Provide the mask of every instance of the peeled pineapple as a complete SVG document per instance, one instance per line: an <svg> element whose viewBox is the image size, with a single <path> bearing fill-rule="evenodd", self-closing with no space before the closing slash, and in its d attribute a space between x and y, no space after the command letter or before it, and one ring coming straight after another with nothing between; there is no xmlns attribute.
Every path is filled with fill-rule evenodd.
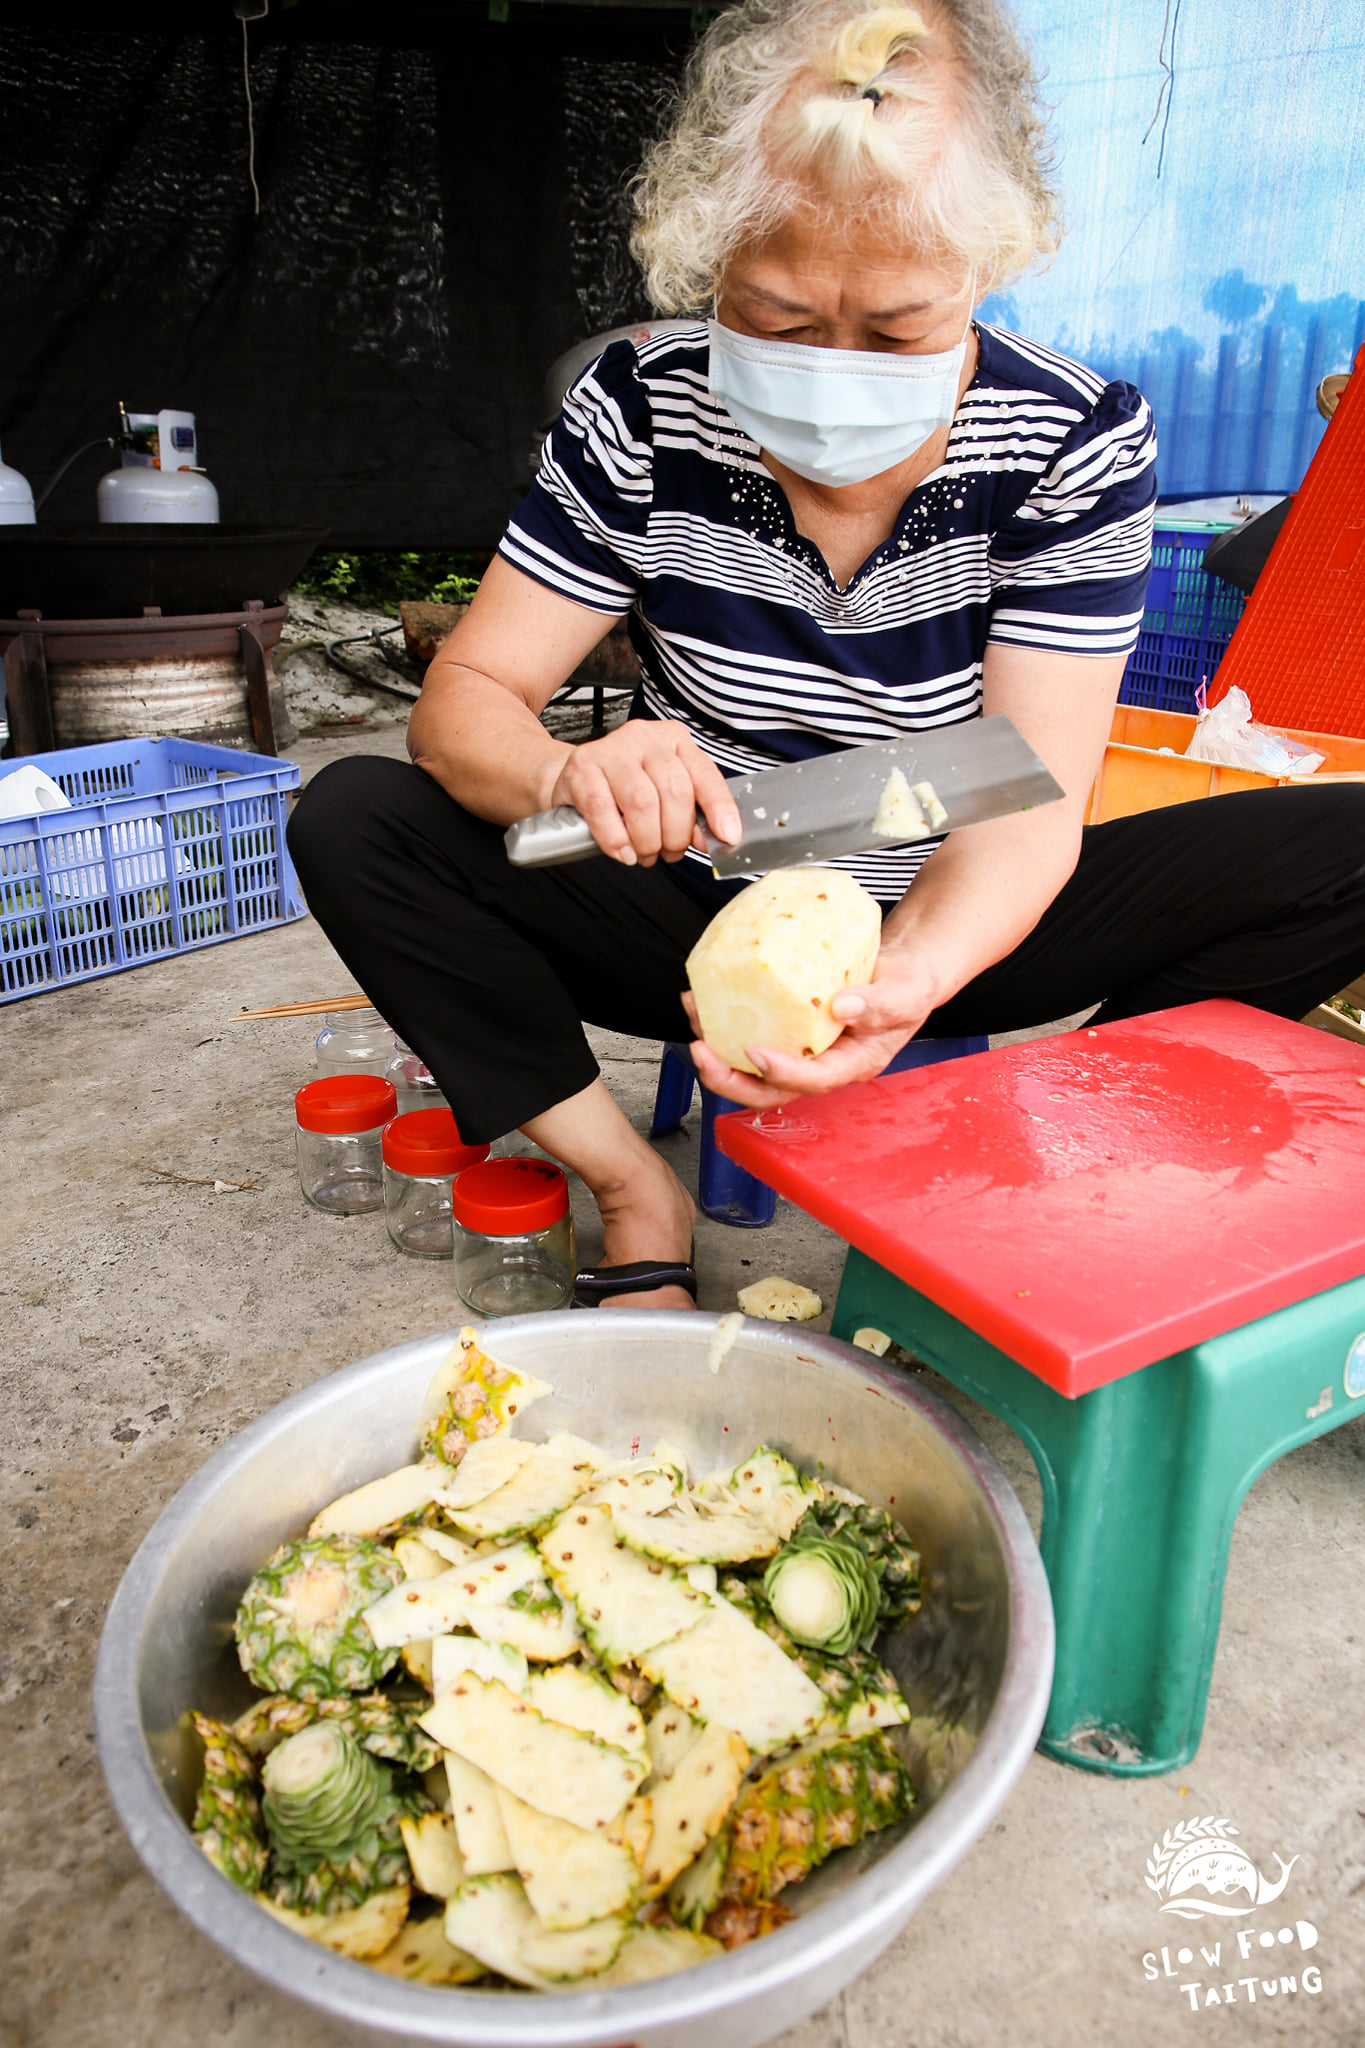
<svg viewBox="0 0 1365 2048"><path fill-rule="evenodd" d="M747 1049L767 1046L796 1056L820 1054L838 1039L844 1027L831 1016L831 1000L846 988L871 981L881 941L881 909L847 872L822 867L776 871L749 885L720 910L689 955L686 965L702 1038L734 1068L757 1073Z"/></svg>

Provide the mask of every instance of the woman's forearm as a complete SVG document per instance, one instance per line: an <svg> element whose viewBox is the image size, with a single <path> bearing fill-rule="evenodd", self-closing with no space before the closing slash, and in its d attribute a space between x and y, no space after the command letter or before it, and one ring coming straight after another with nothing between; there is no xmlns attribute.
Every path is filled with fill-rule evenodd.
<svg viewBox="0 0 1365 2048"><path fill-rule="evenodd" d="M549 807L552 791L572 748L548 733L533 710L520 697L485 674L451 660L437 658L409 721L407 740L410 757L473 815L505 825Z"/></svg>
<svg viewBox="0 0 1365 2048"><path fill-rule="evenodd" d="M1081 841L1075 818L1060 810L1039 809L954 832L930 858L907 893L885 919L882 951L914 956L925 965L932 982L932 1007L940 1007L978 974L1010 953L1030 932L1073 872Z"/></svg>

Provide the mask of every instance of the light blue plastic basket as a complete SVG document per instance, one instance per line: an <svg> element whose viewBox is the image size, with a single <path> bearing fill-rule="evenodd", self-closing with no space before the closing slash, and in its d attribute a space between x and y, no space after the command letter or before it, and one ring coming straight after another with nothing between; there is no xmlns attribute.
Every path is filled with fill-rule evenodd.
<svg viewBox="0 0 1365 2048"><path fill-rule="evenodd" d="M73 808L0 822L0 1004L295 920L306 912L285 843L288 793L300 786L298 765L225 747L168 738L136 738L27 757L61 786Z"/></svg>

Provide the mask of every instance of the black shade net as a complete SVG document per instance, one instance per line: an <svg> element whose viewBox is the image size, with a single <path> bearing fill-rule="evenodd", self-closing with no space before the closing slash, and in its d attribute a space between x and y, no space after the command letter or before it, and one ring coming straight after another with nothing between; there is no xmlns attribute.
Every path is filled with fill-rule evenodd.
<svg viewBox="0 0 1365 2048"><path fill-rule="evenodd" d="M549 363L580 338L648 310L628 247L624 185L657 125L690 39L687 12L513 5L505 24L470 6L357 11L309 0L249 25L249 62L260 215L251 191L241 25L222 9L143 15L135 32L74 33L26 22L0 29L0 230L6 309L0 328L0 439L4 458L40 489L74 447L116 427L119 398L135 411L179 406L197 414L200 457L218 488L225 524L328 527L332 546L490 549L526 483ZM91 450L61 481L41 517L55 528L92 522L97 476L117 459Z"/></svg>

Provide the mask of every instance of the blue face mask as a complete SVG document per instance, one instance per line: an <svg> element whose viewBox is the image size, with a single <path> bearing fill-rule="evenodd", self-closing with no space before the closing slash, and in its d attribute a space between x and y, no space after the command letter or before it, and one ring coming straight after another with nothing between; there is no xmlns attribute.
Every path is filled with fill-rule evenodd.
<svg viewBox="0 0 1365 2048"><path fill-rule="evenodd" d="M907 355L816 347L739 334L710 319L709 387L742 430L786 467L811 482L836 487L865 481L906 461L940 428L950 424L955 413L971 315L958 346L939 353Z"/></svg>

